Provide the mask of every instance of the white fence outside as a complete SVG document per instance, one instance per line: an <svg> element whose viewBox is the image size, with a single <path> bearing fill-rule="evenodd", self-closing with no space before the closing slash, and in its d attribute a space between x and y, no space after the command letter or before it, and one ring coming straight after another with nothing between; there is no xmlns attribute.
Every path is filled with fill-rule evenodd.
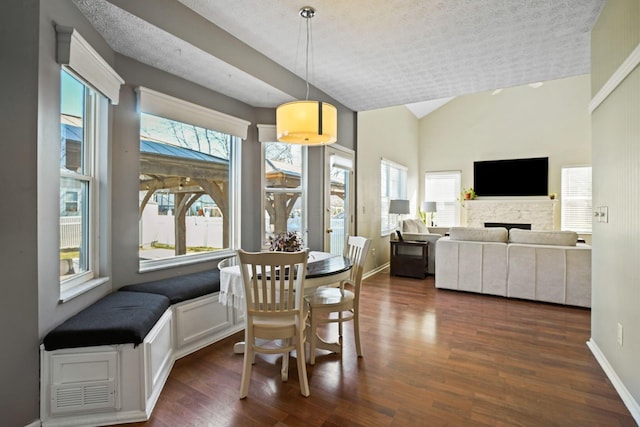
<svg viewBox="0 0 640 427"><path fill-rule="evenodd" d="M79 248L82 241L82 216L67 216L65 217L60 217L60 249L66 249Z"/></svg>
<svg viewBox="0 0 640 427"><path fill-rule="evenodd" d="M175 244L174 219L173 215L157 215L157 205L148 205L143 212L143 217L140 226L140 243L142 247L149 247L153 242L172 246ZM187 240L185 244L189 247L205 247L222 248L223 242L223 226L221 217L189 216L186 219ZM82 240L82 225L81 216L60 217L60 249L78 248ZM331 246L336 254L342 254L345 241L345 235L342 220L332 220Z"/></svg>
<svg viewBox="0 0 640 427"><path fill-rule="evenodd" d="M157 205L149 204L143 212L142 220L140 223L140 245L143 247L149 247L154 243L175 246L175 219L173 215L158 215ZM195 216L187 216L185 219L186 231L186 247L205 247L222 248L223 242L223 217Z"/></svg>

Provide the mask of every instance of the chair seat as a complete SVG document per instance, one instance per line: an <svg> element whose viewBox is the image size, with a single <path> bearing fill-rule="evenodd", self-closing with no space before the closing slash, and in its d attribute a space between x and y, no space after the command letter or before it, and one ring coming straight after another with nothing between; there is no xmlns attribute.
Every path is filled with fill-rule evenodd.
<svg viewBox="0 0 640 427"><path fill-rule="evenodd" d="M333 307L351 303L355 300L355 294L348 290L341 291L339 288L318 288L313 294L305 297L305 299L311 307L323 306L324 307Z"/></svg>

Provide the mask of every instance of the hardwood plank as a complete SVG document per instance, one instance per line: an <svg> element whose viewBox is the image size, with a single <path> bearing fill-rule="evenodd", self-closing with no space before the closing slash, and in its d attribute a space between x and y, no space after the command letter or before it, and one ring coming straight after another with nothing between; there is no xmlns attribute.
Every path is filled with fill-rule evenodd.
<svg viewBox="0 0 640 427"><path fill-rule="evenodd" d="M282 383L279 374L280 358L258 356L254 367L248 398L241 401L238 397L243 357L233 353L233 344L244 336L239 333L177 361L149 421L129 426L414 426L636 426L635 422L586 345L590 335L590 310L529 301L435 289L432 275L423 280L389 276L388 270L366 279L362 288L361 327L364 358L356 358L351 326L346 324L343 355L318 352L315 366L308 366L311 397L300 396L295 360L291 360L289 381ZM324 334L335 334L335 325L329 325Z"/></svg>

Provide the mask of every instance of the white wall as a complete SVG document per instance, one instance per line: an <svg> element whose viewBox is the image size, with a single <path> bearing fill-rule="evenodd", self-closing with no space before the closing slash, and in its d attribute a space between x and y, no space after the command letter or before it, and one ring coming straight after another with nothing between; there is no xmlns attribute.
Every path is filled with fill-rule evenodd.
<svg viewBox="0 0 640 427"><path fill-rule="evenodd" d="M640 422L640 293L640 85L640 69L635 68L620 83L592 113L593 151L593 194L594 206L608 206L609 223L594 223L593 237L592 310L591 346L604 368L610 367L608 374L634 416L636 422ZM637 0L617 0L606 4L592 32L592 89L595 96L621 65L640 44L640 10ZM617 341L618 322L623 326L623 341L621 346Z"/></svg>
<svg viewBox="0 0 640 427"><path fill-rule="evenodd" d="M417 215L417 209L421 199L418 195L418 159L416 155L418 148L418 120L406 107L400 106L358 113L357 178L357 223L356 228L358 234L372 239L373 254L368 258L365 272L389 262L389 236L380 236L380 199L381 195L380 174L380 164L382 157L408 167L408 196L412 202L412 216Z"/></svg>
<svg viewBox="0 0 640 427"><path fill-rule="evenodd" d="M590 120L587 108L590 97L590 79L588 75L546 82L540 88L533 88L527 85L505 89L496 95L486 92L458 97L421 119L419 124L420 196L424 196L424 173L428 171L462 170L461 184L463 188L473 187L473 162L477 160L490 160L535 157L549 157L549 192L560 193L560 170L561 166L591 164ZM556 228L560 227L558 210Z"/></svg>

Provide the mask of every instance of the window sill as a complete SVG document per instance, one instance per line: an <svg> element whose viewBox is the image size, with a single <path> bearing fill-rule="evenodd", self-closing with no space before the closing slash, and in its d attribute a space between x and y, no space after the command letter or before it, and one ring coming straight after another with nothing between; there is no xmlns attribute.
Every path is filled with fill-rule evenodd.
<svg viewBox="0 0 640 427"><path fill-rule="evenodd" d="M220 261L236 254L236 252L232 250L226 250L224 251L218 251L210 253L195 255L181 256L173 258L153 260L148 260L140 262L138 272L143 273L161 270L175 267L191 265L204 262Z"/></svg>
<svg viewBox="0 0 640 427"><path fill-rule="evenodd" d="M93 279L73 287L60 293L59 303L64 303L69 301L83 294L88 292L109 281L111 277L98 277L100 278Z"/></svg>

